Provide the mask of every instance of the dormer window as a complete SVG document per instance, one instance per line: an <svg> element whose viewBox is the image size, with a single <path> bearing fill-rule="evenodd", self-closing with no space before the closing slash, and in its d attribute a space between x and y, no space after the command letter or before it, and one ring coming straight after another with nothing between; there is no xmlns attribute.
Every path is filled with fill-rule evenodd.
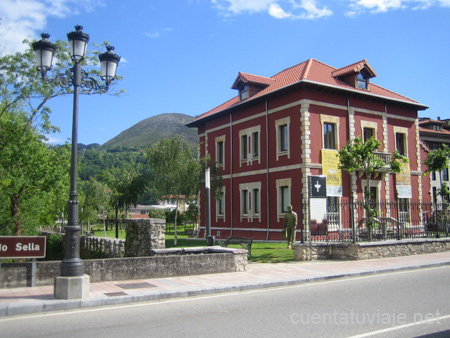
<svg viewBox="0 0 450 338"><path fill-rule="evenodd" d="M433 130L438 131L442 131L442 125L437 124L433 124L432 127Z"/></svg>
<svg viewBox="0 0 450 338"><path fill-rule="evenodd" d="M276 81L271 78L267 78L255 75L239 72L238 76L232 86L232 89L235 89L239 91L239 101L243 101L251 98Z"/></svg>
<svg viewBox="0 0 450 338"><path fill-rule="evenodd" d="M332 72L332 76L344 82L350 86L358 89L369 90L369 79L376 77L376 74L366 61L368 60L363 60L353 64L336 70Z"/></svg>
<svg viewBox="0 0 450 338"><path fill-rule="evenodd" d="M249 98L249 89L247 85L243 85L239 92L240 98L241 101Z"/></svg>
<svg viewBox="0 0 450 338"><path fill-rule="evenodd" d="M357 86L359 89L363 89L367 90L368 86L368 79L365 78L364 74L360 73L356 76Z"/></svg>

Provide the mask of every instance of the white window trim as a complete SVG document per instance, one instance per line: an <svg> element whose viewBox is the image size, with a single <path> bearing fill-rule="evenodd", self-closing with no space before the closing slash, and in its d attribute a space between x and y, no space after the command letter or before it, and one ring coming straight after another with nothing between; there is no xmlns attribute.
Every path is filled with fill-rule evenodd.
<svg viewBox="0 0 450 338"><path fill-rule="evenodd" d="M223 207L223 214L219 214L220 207L221 201L220 199L216 199L216 223L218 220L222 220L225 221L226 219L225 214L226 216L226 188L224 185L222 188L222 195L221 199L223 199L224 202Z"/></svg>
<svg viewBox="0 0 450 338"><path fill-rule="evenodd" d="M286 154L289 160L290 156L290 117L286 117L275 121L276 137L276 147L277 151L276 156L277 161L278 161L280 156L286 156ZM287 141L288 139L287 146L287 150L283 151L279 150L281 149L280 138L280 127L284 125L287 125Z"/></svg>
<svg viewBox="0 0 450 338"><path fill-rule="evenodd" d="M405 152L404 156L409 157L408 137L408 128L395 126L393 128L395 144L394 143L395 149L396 151L397 149L397 144L396 140L397 138L397 134L404 134L405 136L404 143L405 141Z"/></svg>
<svg viewBox="0 0 450 338"><path fill-rule="evenodd" d="M335 142L336 148L334 149L338 150L340 149L340 145L339 141L340 139L339 135L340 131L340 118L337 116L326 115L322 114L320 118L321 118L321 123L322 143L322 149L330 149L328 148L324 148L324 144L325 144L324 140L324 136L323 132L324 128L324 124L327 123L334 124L335 126Z"/></svg>
<svg viewBox="0 0 450 338"><path fill-rule="evenodd" d="M327 214L328 212L328 207L329 207L328 203L329 199L336 199L338 202L337 206L338 210L337 212L339 217L338 224L330 224L328 221L328 230L331 231L335 231L340 230L340 229L342 225L342 210L341 206L342 198L338 196L327 196Z"/></svg>
<svg viewBox="0 0 450 338"><path fill-rule="evenodd" d="M244 165L242 164L250 165L255 161L257 161L259 165L261 162L261 128L258 124L258 126L240 130L239 133L239 150L240 166ZM253 157L253 134L258 132L258 141L259 147L258 156ZM242 152L242 136L247 135L247 155L245 159Z"/></svg>
<svg viewBox="0 0 450 338"><path fill-rule="evenodd" d="M378 139L377 135L378 135L377 131L378 129L378 125L376 122L368 121L361 120L360 124L361 128L361 138L364 142L364 129L366 128L375 130L374 131L374 138L377 139Z"/></svg>
<svg viewBox="0 0 450 338"><path fill-rule="evenodd" d="M261 221L261 182L254 182L250 183L244 183L239 185L240 207L240 220L246 219L251 222L255 220ZM253 192L255 189L259 190L259 208L260 212L256 214L253 208ZM243 210L242 191L246 190L248 193L248 213L244 215Z"/></svg>
<svg viewBox="0 0 450 338"><path fill-rule="evenodd" d="M288 178L284 179L280 179L276 180L277 200L277 220L279 223L280 219L284 219L285 214L282 210L282 206L281 203L282 201L281 190L280 188L284 186L288 186L289 190L289 204L292 204L292 182L291 178Z"/></svg>
<svg viewBox="0 0 450 338"><path fill-rule="evenodd" d="M378 212L382 211L380 210L381 202L380 204L381 190L381 180L370 180L369 184L369 188L374 187L376 188L377 192L377 198L375 202L377 204L378 208ZM362 179L361 184L363 195L363 202L364 200L364 192L367 186L367 181L364 179ZM366 212L364 207L364 217L366 217Z"/></svg>
<svg viewBox="0 0 450 338"><path fill-rule="evenodd" d="M226 136L224 135L220 136L215 138L215 158L217 165L217 167L222 167L225 171L225 167L226 151L225 152L226 145ZM219 163L218 159L219 151L218 143L220 142L223 142L223 163Z"/></svg>

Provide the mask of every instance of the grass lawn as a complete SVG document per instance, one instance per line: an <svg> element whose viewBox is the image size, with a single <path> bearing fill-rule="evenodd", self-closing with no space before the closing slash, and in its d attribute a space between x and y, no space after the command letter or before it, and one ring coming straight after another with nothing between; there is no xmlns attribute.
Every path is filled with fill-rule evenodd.
<svg viewBox="0 0 450 338"><path fill-rule="evenodd" d="M293 261L293 250L288 250L286 241L282 243L264 242L253 242L252 247L252 255L251 262L264 263L276 263L280 262ZM187 247L206 246L206 239L193 239L188 237L184 232L184 227L180 226L179 228L177 240L178 247ZM165 239L166 248L174 247L174 235L173 231L168 231L166 234L166 241ZM103 227L93 227L96 237L104 237ZM111 231L106 231L106 238L115 238L115 230ZM125 239L125 230L119 231L119 239ZM238 245L233 245L229 247L241 247Z"/></svg>

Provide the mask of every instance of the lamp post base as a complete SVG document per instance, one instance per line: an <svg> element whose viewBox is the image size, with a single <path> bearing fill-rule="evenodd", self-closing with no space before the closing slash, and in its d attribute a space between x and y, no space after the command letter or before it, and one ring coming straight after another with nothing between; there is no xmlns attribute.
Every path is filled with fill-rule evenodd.
<svg viewBox="0 0 450 338"><path fill-rule="evenodd" d="M54 298L59 299L63 299L67 300L72 299L80 299L89 297L90 285L90 276L85 274L81 276L73 276L69 277L63 276L56 276L54 280Z"/></svg>

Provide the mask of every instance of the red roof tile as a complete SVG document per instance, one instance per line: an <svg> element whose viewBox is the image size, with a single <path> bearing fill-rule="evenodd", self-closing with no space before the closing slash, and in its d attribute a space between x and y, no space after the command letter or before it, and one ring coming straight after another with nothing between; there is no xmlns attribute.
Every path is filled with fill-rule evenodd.
<svg viewBox="0 0 450 338"><path fill-rule="evenodd" d="M435 130L423 127L419 125L419 132L429 133L434 134L441 136L449 137L450 135L450 131L446 129L443 129L440 131Z"/></svg>
<svg viewBox="0 0 450 338"><path fill-rule="evenodd" d="M240 72L238 76L242 76L245 80L250 81L268 84L268 86L259 92L243 102L247 103L254 99L276 91L294 84L302 82L309 83L314 83L319 85L330 86L364 94L378 96L383 98L397 100L426 107L416 101L371 83L369 91L363 89L355 88L340 80L336 76L336 74L343 74L352 70L359 70L365 67L369 69L376 75L365 59L349 66L338 69L334 68L314 59L310 59L306 61L286 69L269 78L259 76ZM213 109L195 118L192 122L200 120L206 117L231 107L236 106L240 103L238 95L228 101Z"/></svg>

